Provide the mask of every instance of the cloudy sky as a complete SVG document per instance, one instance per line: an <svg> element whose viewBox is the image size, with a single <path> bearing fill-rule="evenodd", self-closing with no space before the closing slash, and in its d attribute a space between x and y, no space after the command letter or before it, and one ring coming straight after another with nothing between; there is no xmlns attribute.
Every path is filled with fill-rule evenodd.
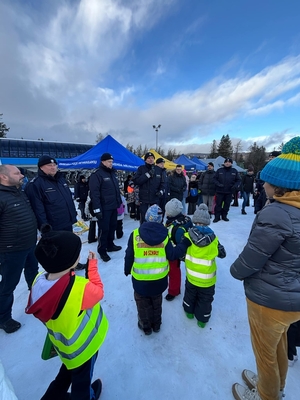
<svg viewBox="0 0 300 400"><path fill-rule="evenodd" d="M270 150L300 133L300 0L279 1L261 0L63 0L0 0L0 51L1 56L0 91L0 111L3 115L3 120L10 129L8 137L67 141L93 144L98 133L108 133L123 144L156 146L156 133L152 125L161 125L158 135L158 145L166 149L175 148L182 152L209 150L213 139L219 141L223 134L228 134L234 143L241 139L244 151L255 141Z"/></svg>

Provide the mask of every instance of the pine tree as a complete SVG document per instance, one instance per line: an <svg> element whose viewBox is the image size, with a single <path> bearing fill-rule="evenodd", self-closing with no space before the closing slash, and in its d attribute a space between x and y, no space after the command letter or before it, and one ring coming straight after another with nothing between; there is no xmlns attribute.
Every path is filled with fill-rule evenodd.
<svg viewBox="0 0 300 400"><path fill-rule="evenodd" d="M7 128L6 124L0 121L0 137L4 138L6 137L6 133L10 131L8 130L11 128ZM2 119L2 115L4 114L0 114L0 119Z"/></svg>
<svg viewBox="0 0 300 400"><path fill-rule="evenodd" d="M142 157L145 153L143 153L143 150L141 145L140 145L136 148L135 153L138 157Z"/></svg>
<svg viewBox="0 0 300 400"><path fill-rule="evenodd" d="M167 152L167 154L165 158L169 160L169 161L173 161L174 158L175 160L176 156L176 150L174 149L169 148Z"/></svg>
<svg viewBox="0 0 300 400"><path fill-rule="evenodd" d="M234 147L234 160L237 161L238 161L240 153L240 152L242 149L241 140L239 140Z"/></svg>
<svg viewBox="0 0 300 400"><path fill-rule="evenodd" d="M216 140L213 140L213 142L211 148L210 155L209 153L208 158L216 159L214 158L218 157L218 152L217 147Z"/></svg>
<svg viewBox="0 0 300 400"><path fill-rule="evenodd" d="M217 151L218 151L218 155L223 157L225 158L229 157L231 158L233 153L233 149L231 141L228 134L225 136L224 134L222 137L219 144Z"/></svg>
<svg viewBox="0 0 300 400"><path fill-rule="evenodd" d="M248 165L252 165L254 168L255 173L256 173L262 169L265 165L267 156L266 155L266 150L264 146L258 146L256 142L254 142L252 146L249 147L249 153L247 159L247 163Z"/></svg>

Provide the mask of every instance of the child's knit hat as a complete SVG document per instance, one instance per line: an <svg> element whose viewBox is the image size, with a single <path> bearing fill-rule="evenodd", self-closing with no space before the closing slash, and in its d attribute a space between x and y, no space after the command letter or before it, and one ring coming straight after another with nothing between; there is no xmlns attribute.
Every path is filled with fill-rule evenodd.
<svg viewBox="0 0 300 400"><path fill-rule="evenodd" d="M208 210L208 208L206 204L202 203L196 209L192 218L192 222L196 224L196 223L206 225L210 225L210 216Z"/></svg>
<svg viewBox="0 0 300 400"><path fill-rule="evenodd" d="M148 222L154 222L161 223L162 221L163 213L161 209L158 205L155 204L148 208L148 209L145 215L145 220Z"/></svg>
<svg viewBox="0 0 300 400"><path fill-rule="evenodd" d="M268 162L261 172L260 178L266 182L274 186L284 188L291 189L300 190L300 136L293 138L283 146L281 155Z"/></svg>
<svg viewBox="0 0 300 400"><path fill-rule="evenodd" d="M51 273L55 273L63 271L73 266L78 258L81 250L81 239L74 233L66 231L53 231L51 226L47 224L44 224L41 229L42 237L38 243L35 250L35 255L38 261L47 272Z"/></svg>
<svg viewBox="0 0 300 400"><path fill-rule="evenodd" d="M165 208L166 215L170 217L175 217L181 213L183 209L182 201L181 203L177 198L172 198L171 200L166 203Z"/></svg>

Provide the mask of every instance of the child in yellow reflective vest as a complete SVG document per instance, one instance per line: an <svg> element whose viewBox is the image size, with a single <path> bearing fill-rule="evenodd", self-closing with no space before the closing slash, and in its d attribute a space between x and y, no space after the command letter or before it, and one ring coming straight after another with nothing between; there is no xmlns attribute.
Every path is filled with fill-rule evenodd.
<svg viewBox="0 0 300 400"><path fill-rule="evenodd" d="M191 246L187 249L187 253L185 258L186 274L185 292L183 302L183 307L187 317L191 319L195 316L198 322L198 326L204 328L210 318L215 291L216 275L217 265L216 267L215 257L225 258L226 254L224 247L220 244L217 237L209 226L210 222L210 216L206 204L200 204L192 217L193 227L184 235L191 240Z"/></svg>
<svg viewBox="0 0 300 400"><path fill-rule="evenodd" d="M103 285L98 272L96 254L90 251L89 254L85 277L75 275L75 268L79 261L81 248L81 239L72 232L62 231L53 231L48 224L41 229L42 237L36 248L35 253L37 259L46 271L37 275L31 290L27 307L25 313L32 314L46 325L49 337L58 355L63 363L58 374L55 379L50 385L41 400L65 399L80 400L95 400L99 398L102 387L100 378L91 383L94 366L98 352L105 338L108 328L108 322L99 302L103 297ZM71 393L67 392L71 384Z"/></svg>
<svg viewBox="0 0 300 400"><path fill-rule="evenodd" d="M154 332L159 332L162 320L162 293L166 290L168 283L168 275L169 267L168 260L174 260L180 258L185 254L187 247L191 244L189 240L183 237L183 241L174 248L168 236L168 229L161 224L163 212L158 205L154 204L147 211L145 215L145 222L132 232L129 238L125 256L125 261L124 272L126 276L132 274L132 282L134 290L134 297L136 302L138 314L138 326L147 336Z"/></svg>

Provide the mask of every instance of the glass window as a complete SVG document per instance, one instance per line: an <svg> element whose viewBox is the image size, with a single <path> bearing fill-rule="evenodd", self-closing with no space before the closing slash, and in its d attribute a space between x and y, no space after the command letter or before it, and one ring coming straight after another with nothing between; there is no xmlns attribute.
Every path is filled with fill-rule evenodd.
<svg viewBox="0 0 300 400"><path fill-rule="evenodd" d="M0 156L3 157L9 157L9 140L0 140Z"/></svg>

